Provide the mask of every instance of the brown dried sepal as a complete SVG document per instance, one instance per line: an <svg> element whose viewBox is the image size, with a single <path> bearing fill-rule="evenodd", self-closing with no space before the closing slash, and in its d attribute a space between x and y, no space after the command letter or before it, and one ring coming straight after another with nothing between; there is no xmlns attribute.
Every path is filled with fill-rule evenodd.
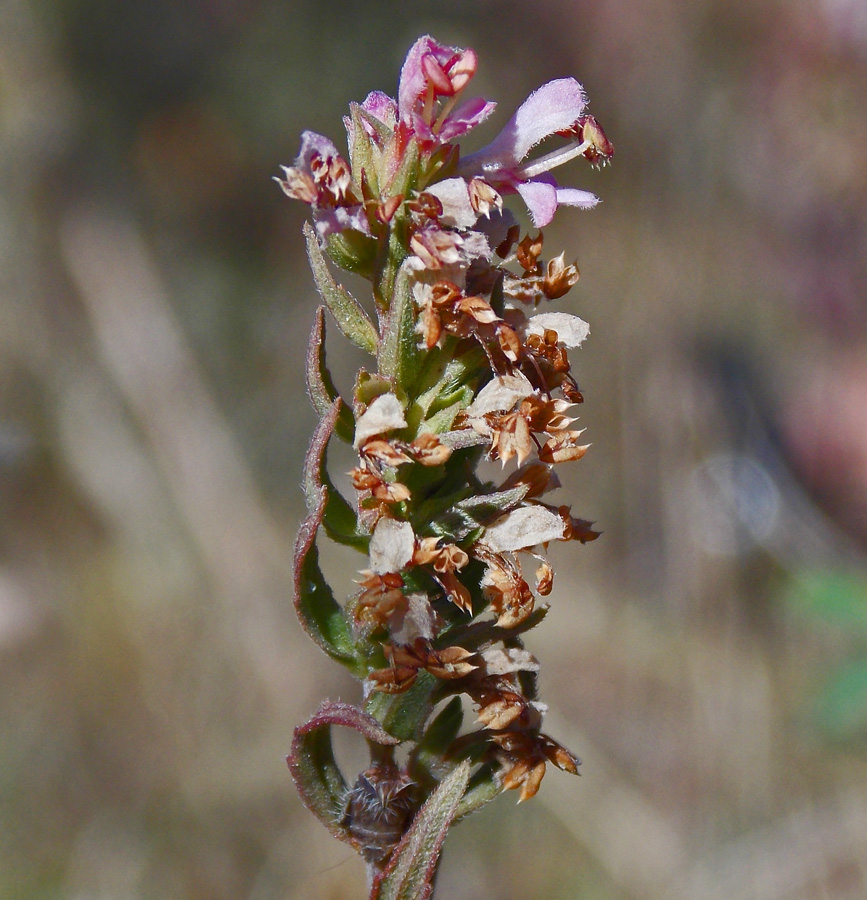
<svg viewBox="0 0 867 900"><path fill-rule="evenodd" d="M579 280L579 271L576 264L565 264L564 254L562 253L548 262L545 275L541 283L542 292L548 300L558 299L565 295Z"/></svg>
<svg viewBox="0 0 867 900"><path fill-rule="evenodd" d="M571 439L580 432L569 431L568 427L574 420L564 414L570 405L567 401L550 399L534 394L522 400L516 410L499 414L490 413L484 416L484 420L491 433L490 457L500 459L504 464L515 456L521 466L539 444L533 439L533 433L546 433L551 437L547 444L553 444L551 450L543 452L544 448L540 448L539 457L542 462L551 463L564 460L550 457L555 450L559 452L564 447L571 449Z"/></svg>
<svg viewBox="0 0 867 900"><path fill-rule="evenodd" d="M595 166L600 167L610 162L614 154L614 148L598 121L592 115L586 115L579 118L578 123L581 132L580 137L582 142L586 142L590 145L584 153L585 158Z"/></svg>
<svg viewBox="0 0 867 900"><path fill-rule="evenodd" d="M380 473L370 468L364 466L354 468L348 473L353 487L361 493L369 492L369 497L374 503L369 503L366 498L362 500L362 504L368 507L375 506L381 503L388 504L406 501L412 496L409 489L400 482L386 482Z"/></svg>
<svg viewBox="0 0 867 900"><path fill-rule="evenodd" d="M425 269L433 272L446 266L458 263L461 258L461 237L455 233L431 226L417 230L411 237L409 244L410 251L422 262Z"/></svg>
<svg viewBox="0 0 867 900"><path fill-rule="evenodd" d="M525 466L515 470L503 483L499 489L505 491L523 484L529 488L524 500L536 499L545 493L560 487L560 482L551 465L540 462L533 462Z"/></svg>
<svg viewBox="0 0 867 900"><path fill-rule="evenodd" d="M482 688L470 694L479 705L478 721L487 728L499 731L507 728L515 722L527 711L528 701L520 692L512 689L512 685L508 681L486 679Z"/></svg>
<svg viewBox="0 0 867 900"><path fill-rule="evenodd" d="M420 305L420 329L425 346L430 349L437 345L443 331L461 337L474 335L487 340L490 336L482 327L495 325L501 321L488 302L482 296L466 296L456 284L446 280L441 280L433 285L425 293Z"/></svg>
<svg viewBox="0 0 867 900"><path fill-rule="evenodd" d="M468 181L468 191L471 205L475 212L487 218L493 210L501 211L503 207L502 198L498 192L485 181L477 176Z"/></svg>
<svg viewBox="0 0 867 900"><path fill-rule="evenodd" d="M404 692L410 688L417 678L418 668L406 666L390 666L383 669L372 671L368 676L368 680L372 689L379 692L391 694L396 694Z"/></svg>
<svg viewBox="0 0 867 900"><path fill-rule="evenodd" d="M558 512L565 524L565 528L563 540L576 540L583 544L595 540L600 536L601 532L596 531L591 527L594 523L590 521L577 518L572 516L570 507L566 505L559 507Z"/></svg>
<svg viewBox="0 0 867 900"><path fill-rule="evenodd" d="M534 609L535 598L527 583L523 578L516 564L501 554L487 554L485 561L489 564L481 582L484 595L497 615L497 625L506 629L516 627L526 620Z"/></svg>
<svg viewBox="0 0 867 900"><path fill-rule="evenodd" d="M433 537L428 537L420 539L412 561L417 565L431 565L434 571L434 576L443 589L448 599L461 610L468 613L472 613L472 600L469 590L460 581L454 573L464 567L469 562L469 556L464 550L454 544L439 545L440 539Z"/></svg>
<svg viewBox="0 0 867 900"><path fill-rule="evenodd" d="M368 571L360 573L363 577L358 582L363 589L355 603L355 619L360 623L377 626L386 624L390 615L398 609L407 609L407 599L403 591L403 580L399 574L394 573L378 574Z"/></svg>
<svg viewBox="0 0 867 900"><path fill-rule="evenodd" d="M529 421L529 416L525 414L523 402L519 410L503 414L489 414L484 417L491 429L491 445L489 454L492 459L498 459L504 464L516 456L519 466L523 464L533 451L535 446Z"/></svg>
<svg viewBox="0 0 867 900"><path fill-rule="evenodd" d="M538 455L541 462L553 464L579 460L584 456L591 444L580 445L577 439L583 431L563 431L550 437L539 451Z"/></svg>
<svg viewBox="0 0 867 900"><path fill-rule="evenodd" d="M548 596L551 592L553 588L554 570L548 561L544 559L539 559L540 564L535 573L536 581L536 590L540 596Z"/></svg>
<svg viewBox="0 0 867 900"><path fill-rule="evenodd" d="M368 677L374 690L389 693L399 693L408 689L416 679L419 670L424 669L442 680L454 680L466 677L479 668L476 654L459 646L437 649L431 646L430 642L422 638L417 638L411 645L398 645L384 644L383 649L389 661L388 668L373 671Z"/></svg>
<svg viewBox="0 0 867 900"><path fill-rule="evenodd" d="M440 546L441 539L434 537L425 537L420 540L413 557L413 562L418 565L433 565L434 570L440 573L451 572L462 569L470 560L467 553L455 544L447 544Z"/></svg>
<svg viewBox="0 0 867 900"><path fill-rule="evenodd" d="M518 262L527 275L537 275L541 273L541 267L539 260L542 251L544 236L541 230L535 238L531 238L529 234L521 240L516 249L516 257Z"/></svg>
<svg viewBox="0 0 867 900"><path fill-rule="evenodd" d="M360 455L364 458L373 460L379 464L395 468L411 462L411 458L398 443L379 438L371 438L360 449Z"/></svg>
<svg viewBox="0 0 867 900"><path fill-rule="evenodd" d="M448 460L453 452L451 448L441 443L440 439L434 433L426 432L416 437L409 446L409 451L418 463L427 467L432 467L442 465Z"/></svg>
<svg viewBox="0 0 867 900"><path fill-rule="evenodd" d="M580 760L564 747L545 734L539 732L523 731L509 731L502 734L491 734L491 739L500 749L499 757L506 771L503 777L502 785L505 790L522 788L518 803L529 799L537 793L545 771L546 763L550 762L562 770L578 775Z"/></svg>

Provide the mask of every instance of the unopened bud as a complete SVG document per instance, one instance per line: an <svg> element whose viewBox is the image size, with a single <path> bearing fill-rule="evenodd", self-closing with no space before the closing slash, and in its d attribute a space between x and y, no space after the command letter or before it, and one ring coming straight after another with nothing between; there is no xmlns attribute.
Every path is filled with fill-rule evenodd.
<svg viewBox="0 0 867 900"><path fill-rule="evenodd" d="M588 142L589 146L584 153L585 158L594 165L600 166L609 162L614 153L614 148L601 126L593 116L587 115L581 117L578 122L582 142Z"/></svg>

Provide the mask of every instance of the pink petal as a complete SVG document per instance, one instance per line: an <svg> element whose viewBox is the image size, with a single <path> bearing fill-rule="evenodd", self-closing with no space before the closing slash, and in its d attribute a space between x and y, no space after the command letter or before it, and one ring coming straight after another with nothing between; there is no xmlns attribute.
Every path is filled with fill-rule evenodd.
<svg viewBox="0 0 867 900"><path fill-rule="evenodd" d="M540 180L536 180L517 184L515 188L526 204L530 213L531 219L535 227L540 228L550 224L555 214L558 203L558 190L556 185Z"/></svg>
<svg viewBox="0 0 867 900"><path fill-rule="evenodd" d="M295 161L295 166L309 172L311 160L315 153L324 159L328 159L339 156L339 151L330 139L316 132L305 130L301 136L301 145L298 156Z"/></svg>
<svg viewBox="0 0 867 900"><path fill-rule="evenodd" d="M408 122L415 103L420 95L426 91L426 80L422 65L422 58L437 45L430 36L425 35L419 38L409 50L401 70L398 93L398 107L402 121Z"/></svg>
<svg viewBox="0 0 867 900"><path fill-rule="evenodd" d="M489 117L495 108L497 103L491 101L487 101L482 98L476 98L463 104L454 112L449 115L438 135L438 139L444 143L462 135Z"/></svg>
<svg viewBox="0 0 867 900"><path fill-rule="evenodd" d="M314 219L316 230L321 242L325 241L328 236L350 230L370 235L370 226L363 206L358 205L349 207L330 207L314 206Z"/></svg>
<svg viewBox="0 0 867 900"><path fill-rule="evenodd" d="M397 119L397 105L394 99L380 91L372 91L365 99L361 105L364 110L369 113L389 127L394 129Z"/></svg>
<svg viewBox="0 0 867 900"><path fill-rule="evenodd" d="M512 168L525 158L531 149L542 140L573 125L586 107L587 99L582 87L574 78L564 78L548 82L529 96L519 108L494 141L481 151L466 158L465 162L472 160L476 170L482 166L495 166L507 169Z"/></svg>
<svg viewBox="0 0 867 900"><path fill-rule="evenodd" d="M600 202L598 197L590 192L578 189L570 188L561 188L557 187L556 193L558 205L563 205L589 209L594 207Z"/></svg>

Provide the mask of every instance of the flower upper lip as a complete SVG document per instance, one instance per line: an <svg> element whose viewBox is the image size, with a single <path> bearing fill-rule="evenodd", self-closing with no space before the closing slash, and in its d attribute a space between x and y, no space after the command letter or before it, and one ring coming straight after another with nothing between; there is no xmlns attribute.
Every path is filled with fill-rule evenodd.
<svg viewBox="0 0 867 900"><path fill-rule="evenodd" d="M410 126L420 140L446 143L462 135L488 117L495 108L495 103L479 98L468 101L455 109L458 99L476 71L477 61L475 52L470 49L464 50L441 45L428 35L418 39L408 53L401 71L398 93L398 110L401 121ZM444 99L443 107L437 108L436 101L440 98Z"/></svg>

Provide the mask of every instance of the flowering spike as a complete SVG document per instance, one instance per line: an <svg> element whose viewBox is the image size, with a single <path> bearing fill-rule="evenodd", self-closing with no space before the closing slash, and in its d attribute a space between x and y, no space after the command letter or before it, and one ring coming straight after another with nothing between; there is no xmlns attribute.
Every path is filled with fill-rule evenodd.
<svg viewBox="0 0 867 900"><path fill-rule="evenodd" d="M538 793L548 763L577 775L579 760L541 730L545 707L535 694L539 662L522 644L523 636L544 620L548 600L559 602L547 546L552 541L590 542L599 536L589 523L544 499L560 486L555 467L585 456L573 407L584 400L569 360L590 334L588 324L573 314L535 308L566 295L578 282L578 267L562 254L546 257L542 231L524 235L502 196L521 195L537 229L551 220L560 206L592 207L598 198L582 190L558 186L549 170L579 156L598 166L610 159L614 149L587 107L585 91L572 77L551 81L530 95L488 147L463 158L456 140L489 117L493 102L462 99L479 63L474 51L445 46L426 35L413 44L402 68L396 100L377 90L349 108L347 158L324 136L305 131L298 157L278 181L285 194L310 205L314 224L305 228L309 260L324 306L318 309L307 355L307 389L320 418L306 457L303 481L308 510L295 547L295 606L303 627L320 647L361 681L365 709L329 703L296 732L289 762L302 799L336 836L354 846L368 865L371 899L428 900L448 827L506 789L516 789L521 803ZM376 371L360 371L344 403L325 364L324 308L330 311L344 336L374 357ZM321 527L329 538L364 553L350 597L337 599L319 567L317 540ZM351 727L366 737L371 758L363 770L345 778L332 755L329 732L336 725ZM348 475L354 494L351 503L334 488L326 454L334 433L358 456ZM376 319L334 279L325 258L369 280ZM498 481L483 481L476 469L483 459L499 461L504 473ZM566 145L534 157L535 146L558 136ZM474 707L475 726L461 733L466 702ZM392 752L397 743L408 744L400 765Z"/></svg>

